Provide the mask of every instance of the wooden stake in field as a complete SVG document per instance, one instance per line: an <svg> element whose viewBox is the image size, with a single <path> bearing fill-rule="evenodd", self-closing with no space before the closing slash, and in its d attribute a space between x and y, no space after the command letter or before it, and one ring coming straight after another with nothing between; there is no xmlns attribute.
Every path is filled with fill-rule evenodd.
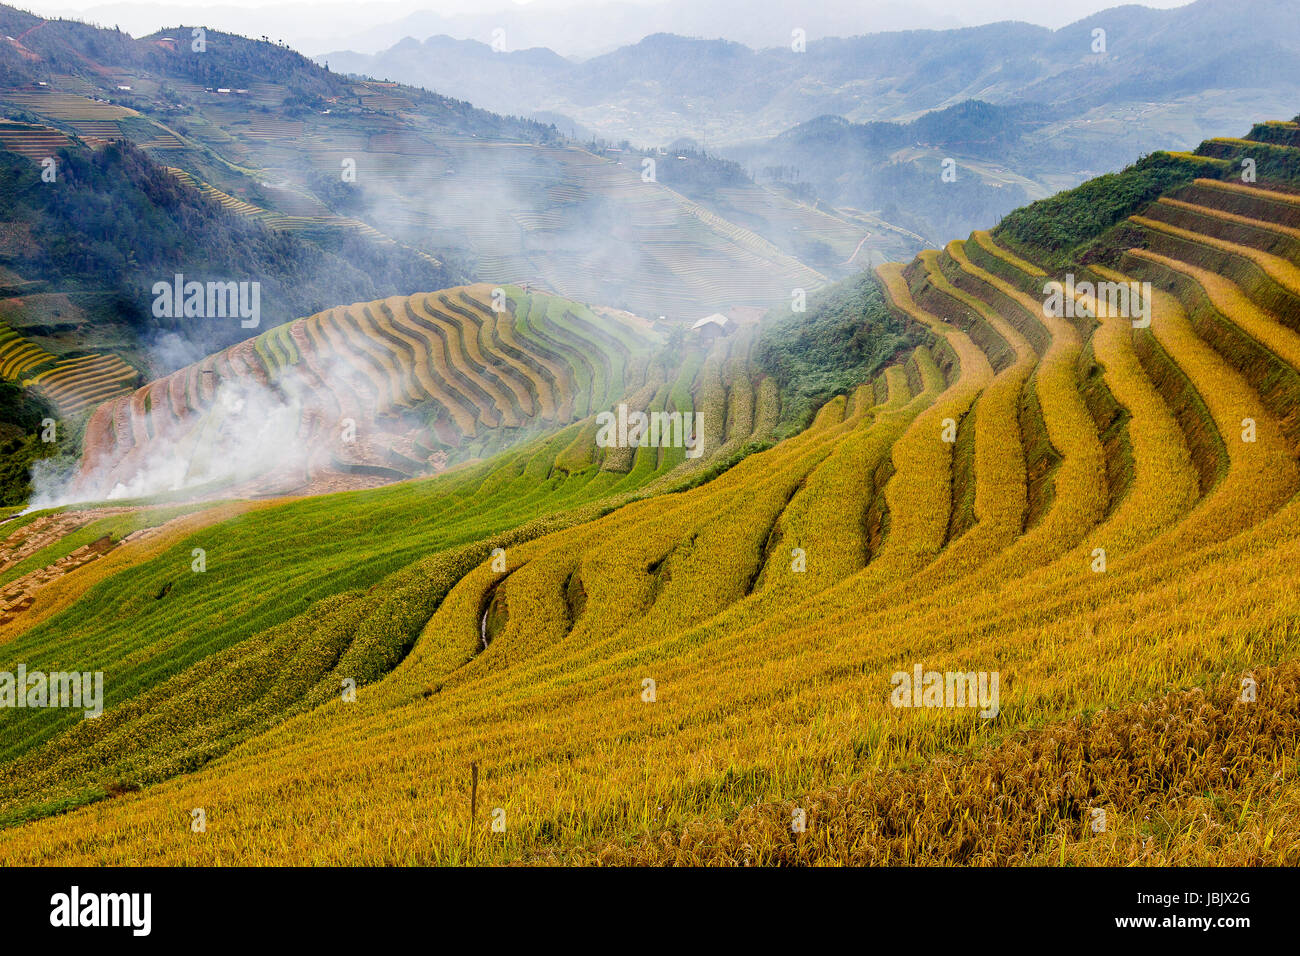
<svg viewBox="0 0 1300 956"><path fill-rule="evenodd" d="M478 780L478 762L474 760L471 764L472 777L471 782L471 825L476 817L477 790Z"/></svg>

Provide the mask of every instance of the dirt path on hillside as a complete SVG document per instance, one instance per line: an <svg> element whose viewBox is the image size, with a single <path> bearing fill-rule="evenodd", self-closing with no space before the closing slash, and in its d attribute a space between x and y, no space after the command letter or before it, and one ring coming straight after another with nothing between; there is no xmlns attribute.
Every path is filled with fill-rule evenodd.
<svg viewBox="0 0 1300 956"><path fill-rule="evenodd" d="M40 517L0 540L0 575L37 552L96 519L137 510L130 508L111 508L102 510L61 512ZM0 524L0 533L3 533L3 524Z"/></svg>
<svg viewBox="0 0 1300 956"><path fill-rule="evenodd" d="M23 586L35 603L19 602L22 606L0 614L0 645L9 642L30 628L67 609L98 583L125 569L157 557L196 531L248 513L289 503L294 496L274 500L225 502L173 518L161 525L135 532L93 558L82 556L75 562L68 562L48 575L36 575ZM15 581L5 588L6 592L20 583Z"/></svg>
<svg viewBox="0 0 1300 956"><path fill-rule="evenodd" d="M30 571L0 588L0 628L9 623L35 603L38 592L48 585L125 544L148 537L161 530L162 526L136 530L116 542L108 534L76 549L47 566ZM131 507L90 511L67 512L38 518L0 543L0 573L11 568L42 549L99 518L140 510Z"/></svg>

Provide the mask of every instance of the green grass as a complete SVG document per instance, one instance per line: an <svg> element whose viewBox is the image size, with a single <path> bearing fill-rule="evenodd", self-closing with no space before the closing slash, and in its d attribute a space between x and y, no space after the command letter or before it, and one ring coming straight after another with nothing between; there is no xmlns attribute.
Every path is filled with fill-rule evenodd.
<svg viewBox="0 0 1300 956"><path fill-rule="evenodd" d="M181 515L200 510L205 506L183 505L99 518L42 548L0 574L0 587L30 572L50 565L74 551L107 535L116 541L137 530L158 525ZM9 535L29 522L24 519L21 525L16 521L0 526L0 534ZM33 514L23 518L33 520L39 515Z"/></svg>
<svg viewBox="0 0 1300 956"><path fill-rule="evenodd" d="M1205 170L1193 162L1159 151L1118 173L1105 175L1088 181L1080 186L1020 208L1006 216L994 232L997 239L1021 257L1041 263L1050 271L1075 260L1082 247L1162 195L1205 174Z"/></svg>
<svg viewBox="0 0 1300 956"><path fill-rule="evenodd" d="M876 375L892 359L924 338L919 326L902 322L888 307L875 276L868 270L813 295L806 313L792 313L785 307L768 314L755 349L760 368L775 378L781 390L781 413L777 436L783 438L810 425L816 411L832 396L845 394Z"/></svg>
<svg viewBox="0 0 1300 956"><path fill-rule="evenodd" d="M576 425L494 458L429 479L368 491L322 496L255 511L194 532L161 553L94 586L74 604L0 647L0 670L54 671L70 667L104 673L105 716L86 722L79 712L46 708L7 712L0 752L0 826L102 797L106 785L122 782L145 784L190 771L292 713L316 706L339 694L343 676L363 687L385 675L403 658L450 587L498 546L507 547L608 511L679 462L670 455L623 476L590 468L569 474L553 466L580 430ZM15 575L106 534L117 536L195 508L178 506L97 520L10 570ZM191 571L193 548L206 551L206 571Z"/></svg>

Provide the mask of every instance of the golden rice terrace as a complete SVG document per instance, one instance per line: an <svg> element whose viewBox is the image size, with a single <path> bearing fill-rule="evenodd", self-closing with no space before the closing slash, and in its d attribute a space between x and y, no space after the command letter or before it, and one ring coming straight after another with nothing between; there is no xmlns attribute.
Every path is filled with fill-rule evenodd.
<svg viewBox="0 0 1300 956"><path fill-rule="evenodd" d="M38 385L67 403L109 397L91 415L88 448L118 463L170 432L201 453L223 379L298 376L325 402L321 420L379 420L420 405L448 456L440 473L363 491L254 501L133 503L0 524L0 586L22 580L23 606L0 620L0 670L103 672L103 713L20 707L0 713L0 862L7 864L304 864L544 863L671 864L1300 864L1300 603L1292 572L1300 557L1300 147L1287 123L1183 155L1164 154L1008 217L1002 226L859 279L881 296L881 315L916 335L877 371L820 403L810 421L783 427L787 385L764 359L765 323L708 341L679 340L556 297L508 287L509 307L493 309L488 285L336 308L280 327L129 394L94 358L42 372ZM618 406L692 416L704 448L598 446L597 420ZM0 372L28 377L44 358L15 338L0 338ZM389 464L434 445L384 440ZM29 576L77 553L66 573Z"/></svg>

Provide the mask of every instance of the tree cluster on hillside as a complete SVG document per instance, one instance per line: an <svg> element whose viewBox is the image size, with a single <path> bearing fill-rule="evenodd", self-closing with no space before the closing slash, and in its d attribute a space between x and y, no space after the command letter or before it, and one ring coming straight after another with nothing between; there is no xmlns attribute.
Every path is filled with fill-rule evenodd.
<svg viewBox="0 0 1300 956"><path fill-rule="evenodd" d="M50 406L34 393L14 383L0 381L0 506L15 506L24 504L31 495L30 467L35 460L78 454L74 436L60 435L60 442L45 442L40 439L43 419L58 418Z"/></svg>
<svg viewBox="0 0 1300 956"><path fill-rule="evenodd" d="M1075 258L1078 248L1172 189L1185 184L1204 172L1193 164L1166 153L1156 153L1118 173L1103 175L1072 189L1019 208L1005 217L995 231L999 236L1035 250L1047 265L1058 265Z"/></svg>
<svg viewBox="0 0 1300 956"><path fill-rule="evenodd" d="M968 100L950 107L926 113L912 122L883 122L852 123L838 116L823 116L797 126L776 138L773 145L815 150L837 151L845 148L872 153L883 153L913 145L942 147L959 151L964 155L991 158L1003 155L1015 145L1024 133L1050 122L1055 112L1039 104L997 106L977 100Z"/></svg>
<svg viewBox="0 0 1300 956"><path fill-rule="evenodd" d="M42 183L39 168L26 159L0 150L0 206L9 222L27 227L32 241L14 247L6 264L24 278L46 280L63 291L115 291L121 304L121 320L142 339L162 330L174 331L206 353L278 324L334 305L446 287L464 279L399 246L380 246L357 235L342 232L310 240L271 229L227 210L169 174L131 144L119 141L97 150L62 150L57 182ZM176 272L198 281L260 281L262 321L258 329L242 329L239 322L155 318L151 288L158 281L171 281Z"/></svg>
<svg viewBox="0 0 1300 956"><path fill-rule="evenodd" d="M368 207L368 198L362 184L355 182L345 182L336 174L327 172L307 165L305 173L309 187L314 195L337 213L349 216L358 215Z"/></svg>
<svg viewBox="0 0 1300 956"><path fill-rule="evenodd" d="M743 186L752 183L752 179L739 163L709 153L695 146L679 144L662 149L635 148L626 140L614 147L606 141L594 140L586 145L590 151L608 158L618 160L638 172L643 168L643 159L654 160L656 181L686 195L697 198L710 198L717 188Z"/></svg>
<svg viewBox="0 0 1300 956"><path fill-rule="evenodd" d="M776 380L781 393L781 417L779 437L806 428L818 408L834 395L844 394L873 379L892 358L924 340L924 333L914 324L901 321L888 306L876 277L868 270L818 292L808 304L807 313L770 313L760 334L755 354L760 368Z"/></svg>

